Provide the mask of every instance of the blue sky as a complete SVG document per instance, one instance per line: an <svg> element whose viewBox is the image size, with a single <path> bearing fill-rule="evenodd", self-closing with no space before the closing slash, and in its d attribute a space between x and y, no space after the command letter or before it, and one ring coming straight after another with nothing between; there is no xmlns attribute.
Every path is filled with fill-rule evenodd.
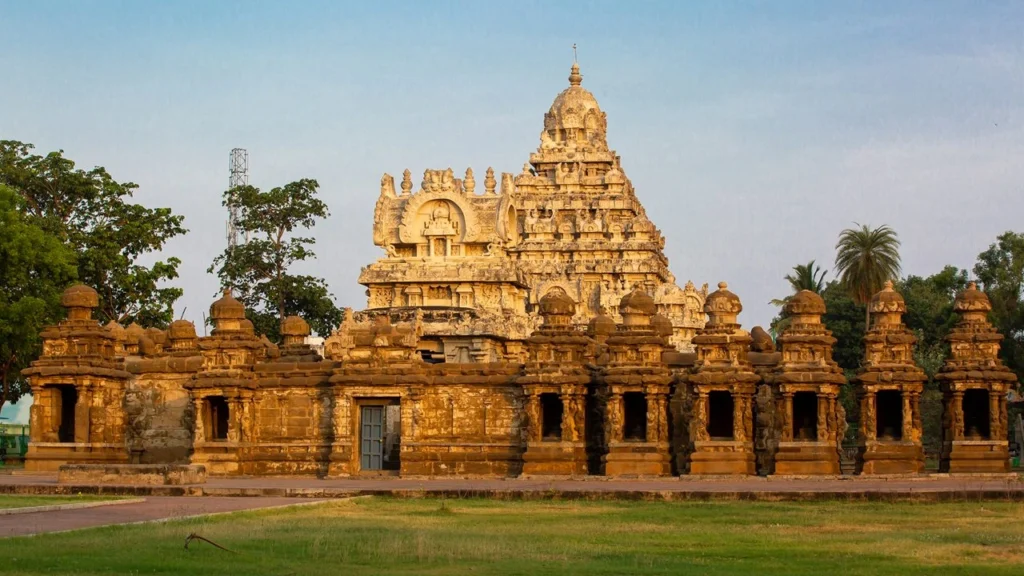
<svg viewBox="0 0 1024 576"><path fill-rule="evenodd" d="M190 234L167 245L166 254L182 257L180 314L199 323L217 291L217 280L205 270L225 243L220 195L227 184L228 152L235 146L249 149L251 184L268 188L302 177L316 178L333 215L316 227L318 260L301 269L325 276L340 305L361 308L366 298L356 281L360 268L383 254L371 241L372 216L381 174L448 167L517 172L538 144L543 115L566 81L575 42L585 82L608 115L610 145L618 151L648 213L667 238L666 252L679 283L727 281L744 302L743 326L767 325L776 311L767 301L787 294L783 277L793 265L815 259L832 272L836 235L854 222L892 225L902 237L905 272L926 275L949 263L966 268L1004 230L1024 231L1024 2L293 2L0 2L0 137L32 142L43 152L60 148L83 166L104 165L116 178L139 183L138 200L184 213Z"/></svg>

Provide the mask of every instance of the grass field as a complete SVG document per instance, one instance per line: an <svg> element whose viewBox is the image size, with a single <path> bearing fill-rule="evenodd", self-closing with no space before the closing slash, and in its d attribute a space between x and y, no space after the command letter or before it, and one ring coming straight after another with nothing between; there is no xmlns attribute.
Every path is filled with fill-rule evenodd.
<svg viewBox="0 0 1024 576"><path fill-rule="evenodd" d="M119 499L114 497L92 496L87 495L77 496L40 496L0 495L0 509L4 509L69 504L112 500ZM0 566L0 571L2 571L2 566Z"/></svg>
<svg viewBox="0 0 1024 576"><path fill-rule="evenodd" d="M888 574L1020 574L1024 563L1024 504L999 502L939 504L887 503L750 503L508 502L485 500L402 500L366 498L274 511L240 513L167 523L103 528L69 533L0 540L0 572L15 574L244 574L248 575L365 574ZM193 531L235 551L228 553L196 540L183 550L184 538Z"/></svg>

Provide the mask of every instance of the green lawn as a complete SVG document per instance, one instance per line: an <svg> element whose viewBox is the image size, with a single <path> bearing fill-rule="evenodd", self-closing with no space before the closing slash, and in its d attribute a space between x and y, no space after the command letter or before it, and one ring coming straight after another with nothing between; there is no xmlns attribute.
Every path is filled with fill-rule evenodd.
<svg viewBox="0 0 1024 576"><path fill-rule="evenodd" d="M853 574L1020 574L1024 563L1024 504L997 502L941 504L887 503L754 503L508 502L489 500L433 500L358 499L276 511L248 512L167 523L113 527L35 537L0 540L1 572L20 574L244 574L248 575L369 574ZM193 531L237 552L228 553L196 540L184 551L184 538Z"/></svg>
<svg viewBox="0 0 1024 576"><path fill-rule="evenodd" d="M40 496L0 495L0 509L20 508L27 507L45 506L111 500L116 500L116 497L93 496L88 495L76 496ZM4 569L0 566L0 570Z"/></svg>

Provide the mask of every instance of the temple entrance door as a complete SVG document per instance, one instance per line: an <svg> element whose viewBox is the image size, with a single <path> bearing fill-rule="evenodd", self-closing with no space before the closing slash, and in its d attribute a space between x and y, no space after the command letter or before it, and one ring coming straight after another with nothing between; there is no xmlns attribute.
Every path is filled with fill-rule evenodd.
<svg viewBox="0 0 1024 576"><path fill-rule="evenodd" d="M378 471L383 469L383 443L384 421L384 406L361 406L360 465L362 471Z"/></svg>

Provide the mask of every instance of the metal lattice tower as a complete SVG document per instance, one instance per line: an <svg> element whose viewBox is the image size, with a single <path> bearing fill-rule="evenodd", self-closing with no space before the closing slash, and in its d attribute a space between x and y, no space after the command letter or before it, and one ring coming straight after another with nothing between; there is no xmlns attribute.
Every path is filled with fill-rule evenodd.
<svg viewBox="0 0 1024 576"><path fill-rule="evenodd" d="M247 150L239 148L235 148L230 151L229 170L229 190L236 187L248 185L248 155ZM237 224L240 217L239 209L236 207L229 207L229 216L227 224L227 238L229 249L235 247L238 242L238 233ZM248 241L248 234L246 233L245 241Z"/></svg>

